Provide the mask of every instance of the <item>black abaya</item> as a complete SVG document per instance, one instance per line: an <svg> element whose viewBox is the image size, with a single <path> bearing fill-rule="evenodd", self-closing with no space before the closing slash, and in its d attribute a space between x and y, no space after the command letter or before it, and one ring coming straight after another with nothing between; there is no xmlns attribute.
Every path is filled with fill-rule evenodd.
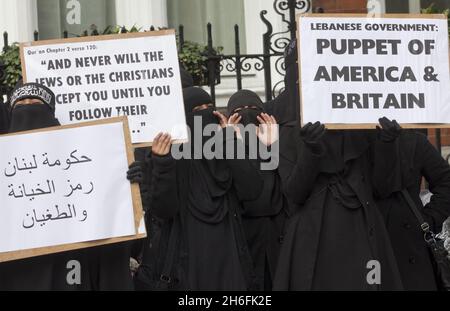
<svg viewBox="0 0 450 311"><path fill-rule="evenodd" d="M435 275L432 258L426 244L418 221L400 192L405 188L434 232L441 232L442 223L450 216L450 167L437 150L428 140L426 136L414 131L404 130L396 141L389 143L378 141L375 150L375 169L378 173L375 177L374 183L377 189L378 199L377 204L384 218L392 243L405 289L415 291L430 291L438 289L439 283ZM422 205L420 194L423 176L425 178L433 195L430 202L426 206Z"/></svg>
<svg viewBox="0 0 450 311"><path fill-rule="evenodd" d="M372 195L373 188L371 184L372 170L370 163L369 139L363 134L348 132L328 132L321 147L307 146L299 137L297 130L285 128L282 138L289 144L295 142L296 146L284 147L291 153L281 154L280 170L286 195L291 202L297 206L297 213L290 223L282 249L274 282L274 290L401 290L402 286L398 270L383 219L377 208ZM369 271L366 266L373 260L378 261L382 266L381 284L369 284L367 278Z"/></svg>
<svg viewBox="0 0 450 311"><path fill-rule="evenodd" d="M129 267L130 257L130 243L119 244L43 256L0 264L0 290L37 290L41 291L58 290L133 290L131 274ZM13 111L11 123L10 132L17 132L60 125L54 114L54 110L50 109L48 105L40 104L17 106ZM81 284L68 284L67 276L71 270L66 264L75 259L80 265Z"/></svg>
<svg viewBox="0 0 450 311"><path fill-rule="evenodd" d="M61 254L54 254L52 255L42 256L10 262L0 264L0 290L14 291L17 290L65 290L76 289L77 285L69 285L66 280L66 276L69 271L66 267L65 255ZM18 111L13 111L12 116L11 125L9 131L11 133L59 125L58 121L54 116L54 112L47 106L43 104L35 104L17 107Z"/></svg>
<svg viewBox="0 0 450 311"><path fill-rule="evenodd" d="M272 290L272 281L276 267L280 248L284 233L284 228L288 215L285 199L282 192L281 181L277 169L271 170L261 170L262 160L252 160L255 169L258 170L263 181L263 189L258 199L251 201L242 202L242 219L245 232L252 256L259 290ZM241 124L245 126L251 124L255 126L259 125L257 118L263 112L268 113L264 108L268 105L263 105L258 95L252 91L242 90L234 94L230 99L227 107L229 115L237 113L241 116ZM246 143L246 154L248 158L250 153L249 144ZM278 155L273 155L273 157L278 157ZM259 140L255 137L255 141Z"/></svg>
<svg viewBox="0 0 450 311"><path fill-rule="evenodd" d="M183 160L175 161L170 156L162 157L152 156L153 174L150 205L152 215L162 219L181 219L181 240L176 262L183 262L183 253L188 257L186 264L181 268L182 272L177 276L182 284L182 289L189 290L244 290L254 288L254 273L251 266L251 259L245 239L240 218L240 207L239 200L253 200L259 195L262 184L258 173L248 160Z"/></svg>

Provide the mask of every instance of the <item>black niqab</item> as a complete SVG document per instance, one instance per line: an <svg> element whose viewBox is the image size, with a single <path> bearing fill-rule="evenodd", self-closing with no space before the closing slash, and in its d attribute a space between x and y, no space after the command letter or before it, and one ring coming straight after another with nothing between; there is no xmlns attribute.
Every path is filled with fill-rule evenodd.
<svg viewBox="0 0 450 311"><path fill-rule="evenodd" d="M11 117L10 132L19 132L44 128L60 125L59 121L55 118L54 113L47 105L41 104L31 104L25 105L16 106L11 113Z"/></svg>
<svg viewBox="0 0 450 311"><path fill-rule="evenodd" d="M188 250L189 262L188 274L189 288L193 290L206 289L245 289L245 280L240 268L239 255L236 245L235 234L232 223L231 204L229 194L232 187L232 174L225 161L216 159L208 160L204 158L182 161L186 170L187 178L181 187L187 188L187 202L184 223L187 230L186 238ZM214 110L209 108L193 112L194 108L213 102L210 97L203 89L192 87L183 90L184 96L187 124L194 130L194 117L202 116L202 129L211 124L219 125L218 119L213 115ZM191 133L191 144L199 144L203 147L206 140L213 136L202 136L201 142L197 142L198 133ZM224 135L221 130L212 135ZM191 150L196 149L191 145Z"/></svg>
<svg viewBox="0 0 450 311"><path fill-rule="evenodd" d="M231 174L224 161L219 161L215 159L209 160L202 158L203 159L189 161L189 184L190 186L188 207L193 216L204 222L213 224L220 223L224 218L227 212L225 205L225 195L229 190L232 183ZM213 113L213 109L209 108L194 112L194 108L212 102L211 98L207 92L197 87L183 89L185 104L187 124L191 127L192 132L196 128L193 126L195 117L202 117L202 129L211 124L218 124L218 119ZM191 132L191 149L195 151L194 144L202 144L202 149L207 140L214 137L202 135L202 142L196 140L199 134Z"/></svg>
<svg viewBox="0 0 450 311"><path fill-rule="evenodd" d="M264 107L262 102L259 96L255 93L249 90L240 90L232 96L229 100L227 107L228 115L230 116L235 113L237 109L242 108L237 112L241 118L241 124L245 126L250 124L259 125L257 118L264 111ZM248 107L250 108L243 108Z"/></svg>
<svg viewBox="0 0 450 311"><path fill-rule="evenodd" d="M272 286L272 279L274 275L280 247L280 237L283 233L287 215L284 209L285 201L282 192L281 181L277 170L261 170L262 159L252 160L252 163L259 172L264 182L260 196L256 200L241 202L243 210L242 215L243 224L246 236L252 256L253 264L256 273L258 290L271 290ZM256 117L265 111L263 103L257 94L251 91L245 90L239 91L230 98L227 109L229 116L237 112L242 118L240 123L245 126L251 124L257 126L260 124ZM246 132L245 142L246 144L246 155L250 154L249 138L248 135L256 135L255 131ZM255 108L244 108L253 106Z"/></svg>
<svg viewBox="0 0 450 311"><path fill-rule="evenodd" d="M55 111L56 99L54 93L48 88L43 85L36 83L29 83L23 84L23 82L19 81L11 95L10 101L11 111L10 125L9 132L19 132L61 125L55 116ZM18 102L27 99L39 99L43 104L37 104L17 105Z"/></svg>
<svg viewBox="0 0 450 311"><path fill-rule="evenodd" d="M345 170L345 163L362 155L370 146L370 137L366 131L328 131L325 135L322 144L325 151L321 161L321 172L326 173L339 173Z"/></svg>

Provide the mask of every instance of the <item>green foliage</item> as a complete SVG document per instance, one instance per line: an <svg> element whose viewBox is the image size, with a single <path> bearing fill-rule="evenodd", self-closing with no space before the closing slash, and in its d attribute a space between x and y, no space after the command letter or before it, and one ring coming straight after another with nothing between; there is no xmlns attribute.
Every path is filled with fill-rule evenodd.
<svg viewBox="0 0 450 311"><path fill-rule="evenodd" d="M443 14L447 16L448 17L449 27L448 31L450 37L450 10L449 8L445 9L447 10L441 11L438 9L436 7L434 3L433 3L428 7L426 8L421 10L422 14Z"/></svg>
<svg viewBox="0 0 450 311"><path fill-rule="evenodd" d="M207 63L208 47L204 45L190 41L185 41L181 50L179 53L179 58L180 62L188 72L190 72L193 77L195 85L203 85L208 84L208 72ZM223 50L222 46L214 49L213 54L215 55L220 54Z"/></svg>
<svg viewBox="0 0 450 311"><path fill-rule="evenodd" d="M129 29L128 30L125 26L121 26L118 25L114 26L109 26L101 33L104 35L114 34L118 34L122 32L122 29L124 33L130 33L141 32L141 29L143 28L139 28L136 26L135 25Z"/></svg>
<svg viewBox="0 0 450 311"><path fill-rule="evenodd" d="M3 53L0 54L0 63L4 69L3 75L0 78L0 85L6 86L8 90L12 90L21 77L21 66L19 48L18 44L14 44L9 46L4 49Z"/></svg>
<svg viewBox="0 0 450 311"><path fill-rule="evenodd" d="M193 77L195 85L203 85L208 84L208 76L207 61L208 47L202 44L190 41L185 41L182 48L179 52L179 58L180 62L187 71L190 72ZM142 28L138 27L135 25L129 29L123 26L115 25L117 26L108 26L101 34L117 34L123 32L130 33L137 32L141 32ZM223 51L223 47L214 48L213 54L217 55ZM160 31L166 28L159 28ZM178 45L179 45L179 39L177 41Z"/></svg>
<svg viewBox="0 0 450 311"><path fill-rule="evenodd" d="M185 41L182 49L179 53L180 62L192 76L196 85L203 85L208 84L208 78L207 61L208 47L202 44L190 41ZM16 43L7 47L0 54L0 66L4 67L4 74L0 78L0 86L5 86L9 92L12 90L21 77L21 67L19 47ZM109 26L101 32L98 31L96 25L90 26L91 35L103 34L101 35L114 34L124 32L128 33L141 32L142 28L135 26L128 29L125 27L117 25L115 26ZM213 53L216 55L221 53L223 50L222 46L214 49ZM89 32L85 31L80 37L85 36L89 36Z"/></svg>

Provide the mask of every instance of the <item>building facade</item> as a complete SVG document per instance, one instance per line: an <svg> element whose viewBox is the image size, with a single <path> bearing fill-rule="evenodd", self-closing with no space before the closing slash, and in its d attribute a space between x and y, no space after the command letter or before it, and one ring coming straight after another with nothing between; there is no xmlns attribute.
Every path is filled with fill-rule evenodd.
<svg viewBox="0 0 450 311"><path fill-rule="evenodd" d="M266 27L259 17L261 11L267 10L267 19L272 23L274 33L287 31L287 25L274 10L274 4L282 1L266 0L94 0L0 0L0 32L8 31L10 42L23 42L33 40L33 33L38 30L40 39L50 39L61 38L64 31L68 31L69 37L80 35L86 30L90 32L95 29L101 33L107 26L118 25L130 28L134 26L147 31L151 26L177 28L180 24L184 25L185 39L206 44L207 38L206 24L210 22L213 26L212 31L215 46L223 47L225 55L234 53L234 24L240 25L241 53L256 54L263 52L263 35L266 31ZM450 0L311 0L310 12L323 11L329 13L419 13L421 8L428 7L432 2L440 9L450 8ZM226 106L227 100L236 90L236 74L225 69L222 73L221 83L216 90L217 106L222 107ZM264 75L263 71L251 70L243 75L243 88L248 88L258 92L263 98L265 93ZM275 69L275 64L273 64L272 79L274 85L283 78ZM450 144L450 135L444 130L443 135L444 146Z"/></svg>
<svg viewBox="0 0 450 311"><path fill-rule="evenodd" d="M262 36L266 29L259 16L262 10L268 10L267 17L274 27L274 32L284 32L287 26L276 13L273 8L274 0L130 0L0 0L0 32L8 31L10 42L32 41L34 31L39 30L39 39L50 39L61 38L64 31L68 32L69 36L81 35L86 29L90 32L95 28L101 33L107 26L114 25L126 26L128 28L135 26L147 31L151 26L177 28L180 24L184 25L185 39L206 44L207 36L206 23L212 22L214 44L224 48L224 53L234 53L234 33L233 28L235 24L240 26L241 53L255 54L262 53ZM392 12L419 13L421 5L426 5L426 1L414 0L312 0L310 10L315 11L320 8L327 12L374 12L387 13ZM217 89L218 106L226 105L226 99L236 90L233 73L224 71L221 85ZM246 73L243 87L252 89L264 96L264 74L255 70ZM283 78L273 70L273 81L278 81Z"/></svg>

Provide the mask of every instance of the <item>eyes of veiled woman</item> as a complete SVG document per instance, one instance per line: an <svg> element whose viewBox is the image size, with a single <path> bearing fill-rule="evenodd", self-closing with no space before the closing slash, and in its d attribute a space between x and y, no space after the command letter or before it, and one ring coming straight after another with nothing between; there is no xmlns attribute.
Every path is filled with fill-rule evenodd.
<svg viewBox="0 0 450 311"><path fill-rule="evenodd" d="M17 102L16 105L17 106L22 106L36 104L44 104L41 100L37 99L32 99L28 98Z"/></svg>
<svg viewBox="0 0 450 311"><path fill-rule="evenodd" d="M246 106L238 108L233 111L233 115L235 113L237 113L245 109L261 110L260 109L260 108L256 106Z"/></svg>
<svg viewBox="0 0 450 311"><path fill-rule="evenodd" d="M208 109L208 108L212 108L214 107L213 104L206 104L198 106L197 106L191 111L193 112L197 112Z"/></svg>

